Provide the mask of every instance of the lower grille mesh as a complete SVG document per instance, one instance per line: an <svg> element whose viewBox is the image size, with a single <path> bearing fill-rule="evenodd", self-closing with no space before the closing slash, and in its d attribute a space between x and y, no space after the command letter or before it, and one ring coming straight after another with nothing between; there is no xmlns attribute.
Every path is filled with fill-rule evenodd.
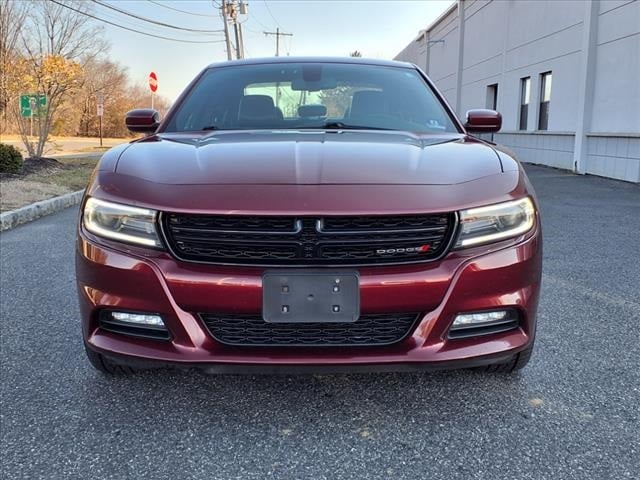
<svg viewBox="0 0 640 480"><path fill-rule="evenodd" d="M219 314L201 313L200 317L215 340L228 345L242 346L383 346L399 342L410 334L419 317L418 313L382 314L364 314L354 323L296 323L278 324L265 322L260 315Z"/></svg>

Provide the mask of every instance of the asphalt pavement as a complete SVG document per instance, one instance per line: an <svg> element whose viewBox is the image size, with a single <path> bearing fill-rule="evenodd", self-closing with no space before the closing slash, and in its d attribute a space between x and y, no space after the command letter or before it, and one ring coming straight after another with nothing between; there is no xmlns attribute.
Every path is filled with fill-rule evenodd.
<svg viewBox="0 0 640 480"><path fill-rule="evenodd" d="M575 176L548 168L527 167L541 201L545 246L544 274L536 350L529 366L512 376L457 372L307 376L213 376L194 371L155 371L122 378L104 377L89 365L83 352L75 291L73 259L75 207L0 234L1 474L3 479L111 478L116 479L267 479L640 479L640 186L592 177Z"/></svg>

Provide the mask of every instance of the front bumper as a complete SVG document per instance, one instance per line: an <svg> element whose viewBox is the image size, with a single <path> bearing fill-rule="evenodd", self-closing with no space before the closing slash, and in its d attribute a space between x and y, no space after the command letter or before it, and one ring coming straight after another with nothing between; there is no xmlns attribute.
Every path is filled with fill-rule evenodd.
<svg viewBox="0 0 640 480"><path fill-rule="evenodd" d="M520 241L452 253L439 261L425 264L360 268L361 313L423 312L417 326L407 338L393 345L381 347L232 347L214 341L195 312L255 314L260 312L262 303L262 268L224 267L177 262L167 254L118 245L108 246L79 231L76 267L84 340L88 347L118 361L151 365L173 364L202 367L212 371L304 371L310 368L315 371L401 370L473 366L499 362L526 348L533 341L541 273L541 234L538 229ZM506 332L464 339L448 340L447 333L456 313L515 307L522 316L519 328ZM142 339L104 331L99 326L98 315L104 309L160 313L171 334L170 341Z"/></svg>

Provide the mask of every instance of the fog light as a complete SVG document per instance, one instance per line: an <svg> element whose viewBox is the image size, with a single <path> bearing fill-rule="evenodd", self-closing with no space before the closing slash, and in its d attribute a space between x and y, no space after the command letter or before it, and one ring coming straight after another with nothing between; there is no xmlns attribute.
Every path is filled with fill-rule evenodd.
<svg viewBox="0 0 640 480"><path fill-rule="evenodd" d="M457 315L453 323L452 328L475 325L502 320L506 318L509 312L502 310L504 311L499 311L476 313L461 314Z"/></svg>
<svg viewBox="0 0 640 480"><path fill-rule="evenodd" d="M520 316L517 309L501 310L458 314L455 318L449 330L448 339L457 339L505 332L511 330L518 328L520 323Z"/></svg>
<svg viewBox="0 0 640 480"><path fill-rule="evenodd" d="M111 317L115 320L132 324L150 326L164 327L164 324L160 316L156 315L144 314L131 313L119 312L111 312Z"/></svg>
<svg viewBox="0 0 640 480"><path fill-rule="evenodd" d="M101 329L107 332L137 337L161 340L169 340L171 336L160 315L145 313L135 313L105 310L101 310L99 317L99 324Z"/></svg>

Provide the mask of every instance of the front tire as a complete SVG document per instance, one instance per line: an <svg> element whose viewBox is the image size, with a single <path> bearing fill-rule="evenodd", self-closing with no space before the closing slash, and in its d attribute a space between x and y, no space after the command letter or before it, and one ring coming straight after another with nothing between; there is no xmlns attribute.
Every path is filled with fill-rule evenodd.
<svg viewBox="0 0 640 480"><path fill-rule="evenodd" d="M129 375L135 372L134 368L124 365L118 364L108 359L107 357L92 350L85 345L85 350L88 360L95 369L106 375Z"/></svg>
<svg viewBox="0 0 640 480"><path fill-rule="evenodd" d="M485 373L512 373L523 369L529 362L533 352L534 342L532 342L526 349L516 354L504 363L493 364L475 368L474 370Z"/></svg>

